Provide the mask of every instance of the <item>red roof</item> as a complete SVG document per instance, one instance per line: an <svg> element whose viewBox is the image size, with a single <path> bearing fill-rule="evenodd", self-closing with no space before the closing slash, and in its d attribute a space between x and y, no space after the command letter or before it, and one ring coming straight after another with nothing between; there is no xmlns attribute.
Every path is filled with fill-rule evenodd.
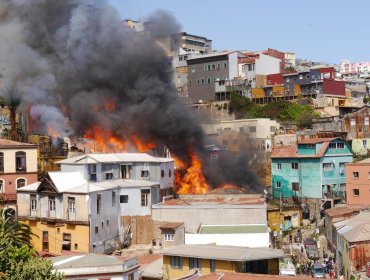
<svg viewBox="0 0 370 280"><path fill-rule="evenodd" d="M321 139L306 139L299 143L302 144L312 144L319 143L323 142L323 143L320 149L316 154L306 155L298 154L298 149L297 145L283 146L285 145L279 146L274 146L272 150L271 158L319 158L323 156L331 141L337 138L326 138L325 140Z"/></svg>
<svg viewBox="0 0 370 280"><path fill-rule="evenodd" d="M350 205L352 206L337 207L331 208L326 210L325 212L329 217L340 216L352 213L358 211L362 210L369 209L370 207L369 205Z"/></svg>
<svg viewBox="0 0 370 280"><path fill-rule="evenodd" d="M208 195L180 195L180 198L168 200L160 204L167 206L179 206L186 205L190 206L205 205L259 205L264 203L265 201L263 197L258 195L247 195L243 194L231 195L215 195L212 194Z"/></svg>
<svg viewBox="0 0 370 280"><path fill-rule="evenodd" d="M298 143L301 144L315 144L325 142L329 142L338 138L335 137L333 138L310 138L298 139Z"/></svg>
<svg viewBox="0 0 370 280"><path fill-rule="evenodd" d="M299 276L291 277L291 276L269 275L264 274L242 273L220 273L222 272L216 273L217 272L202 276L201 276L195 279L208 280L256 280L254 279L261 280L279 280L292 279L303 280L312 279L311 277Z"/></svg>
<svg viewBox="0 0 370 280"><path fill-rule="evenodd" d="M182 222L168 222L159 227L161 229L175 229L185 224Z"/></svg>

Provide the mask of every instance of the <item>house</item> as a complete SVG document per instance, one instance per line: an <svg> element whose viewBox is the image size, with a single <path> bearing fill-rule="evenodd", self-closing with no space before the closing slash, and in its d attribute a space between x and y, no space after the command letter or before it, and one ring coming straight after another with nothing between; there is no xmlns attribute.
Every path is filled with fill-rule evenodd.
<svg viewBox="0 0 370 280"><path fill-rule="evenodd" d="M37 161L37 145L12 141L4 139L0 139L0 209L6 209L5 212L14 215L16 211L16 190L26 185L34 183L37 181L38 174Z"/></svg>
<svg viewBox="0 0 370 280"><path fill-rule="evenodd" d="M159 242L161 239L161 232L160 227L169 222L183 222L186 233L198 233L200 226L204 224L211 225L227 225L244 224L248 225L253 224L263 224L267 225L267 218L266 211L267 207L263 195L241 194L206 194L204 195L181 195L176 199L167 200L157 204L152 205L152 217L154 225L154 238Z"/></svg>
<svg viewBox="0 0 370 280"><path fill-rule="evenodd" d="M347 205L366 205L370 206L370 199L368 195L367 196L369 186L370 174L370 159L364 159L366 160L359 161L355 163L350 163L346 164L346 170L347 174L346 179L346 185Z"/></svg>
<svg viewBox="0 0 370 280"><path fill-rule="evenodd" d="M18 219L29 225L36 236L32 240L37 250L60 254L64 251L103 253L112 252L122 244L139 243L151 243L153 236L151 213L151 204L159 202L162 196L172 189L173 160L166 158L156 158L143 153L119 153L115 154L92 154L79 156L60 161L61 172L49 172L47 177L41 181L18 189L17 197L19 201L18 208ZM142 223L140 229L135 225Z"/></svg>
<svg viewBox="0 0 370 280"><path fill-rule="evenodd" d="M222 80L228 80L236 78L239 74L238 65L238 58L244 56L240 51L223 51L221 52L215 52L197 57L187 59L188 71L188 89L190 102L195 103L201 103L216 100L220 100L221 92L216 95L215 88L215 81Z"/></svg>
<svg viewBox="0 0 370 280"><path fill-rule="evenodd" d="M189 34L185 32L181 32L179 33L175 33L171 34L171 49L172 51L176 51L180 48L184 50L188 53L192 53L197 52L202 53L200 54L211 53L212 51L212 40L206 38L202 36L197 35Z"/></svg>
<svg viewBox="0 0 370 280"><path fill-rule="evenodd" d="M49 258L49 259L53 264L53 271L58 272L63 274L64 279L80 279L82 278L87 280L104 279L122 279L139 280L139 272L138 270L139 266L137 258L127 259L122 259L122 257L102 255L98 254L84 254L82 255L73 255L75 256L68 255Z"/></svg>
<svg viewBox="0 0 370 280"><path fill-rule="evenodd" d="M279 259L284 257L284 253L281 249L261 248L254 248L230 246L209 245L179 245L163 251L163 279L180 279L183 277L194 275L206 275L215 272L238 272L249 273L272 274L277 275L279 272Z"/></svg>
<svg viewBox="0 0 370 280"><path fill-rule="evenodd" d="M353 159L353 154L347 142L340 138L315 138L311 139L305 139L299 140L297 145L285 146L274 146L272 153L273 196L276 198L297 196L298 197L315 198L320 199L325 197L330 198L341 196L341 192L345 191L346 176L345 167L345 163L351 163Z"/></svg>
<svg viewBox="0 0 370 280"><path fill-rule="evenodd" d="M329 208L333 206L344 198L346 175L345 164L353 162L353 154L349 145L346 141L340 138L309 138L299 140L297 144L289 146L274 146L272 153L272 162L271 166L272 172L272 191L273 197L278 199L285 198L313 199L308 206L311 207L310 216L319 216L319 212L320 208Z"/></svg>
<svg viewBox="0 0 370 280"><path fill-rule="evenodd" d="M267 212L268 225L271 231L289 230L293 228L299 228L301 224L302 218L302 209L300 205L291 204L285 203L281 206L270 204L268 205Z"/></svg>
<svg viewBox="0 0 370 280"><path fill-rule="evenodd" d="M337 264L343 272L345 279L349 279L353 276L356 277L363 273L364 275L367 270L368 264L370 257L370 212L364 211L349 219L336 223L335 225L337 229Z"/></svg>
<svg viewBox="0 0 370 280"><path fill-rule="evenodd" d="M325 223L325 236L328 242L328 246L334 253L337 249L337 229L335 226L336 223L346 220L360 213L360 211L369 208L365 206L349 206L343 205L340 207L336 207L329 209L325 210L324 225Z"/></svg>
<svg viewBox="0 0 370 280"><path fill-rule="evenodd" d="M367 155L370 148L370 129L369 125L370 119L370 106L367 105L362 108L354 112L349 113L343 116L343 131L348 133L347 139L352 142L352 149L355 155Z"/></svg>
<svg viewBox="0 0 370 280"><path fill-rule="evenodd" d="M185 230L184 223L182 222L177 222L179 223L173 222L169 222L160 226L161 234L162 238L161 239L161 244L163 248L171 247L176 245L185 244Z"/></svg>

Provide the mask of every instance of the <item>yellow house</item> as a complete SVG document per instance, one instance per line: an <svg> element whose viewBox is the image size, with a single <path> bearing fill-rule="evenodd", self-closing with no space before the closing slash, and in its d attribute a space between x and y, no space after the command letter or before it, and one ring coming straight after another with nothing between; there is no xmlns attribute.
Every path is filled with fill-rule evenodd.
<svg viewBox="0 0 370 280"><path fill-rule="evenodd" d="M301 209L299 205L288 205L282 206L282 210L280 212L280 207L278 206L273 205L269 205L267 211L267 213L268 225L272 232L273 231L280 231L281 227L285 227L283 226L288 223L293 227L296 228L300 227L300 226L302 219L302 213Z"/></svg>
<svg viewBox="0 0 370 280"><path fill-rule="evenodd" d="M284 257L284 253L281 249L261 248L253 248L228 246L208 245L179 245L163 251L163 280L178 279L196 274L205 275L215 272L234 272L249 273L272 274L277 275L279 272L279 258Z"/></svg>

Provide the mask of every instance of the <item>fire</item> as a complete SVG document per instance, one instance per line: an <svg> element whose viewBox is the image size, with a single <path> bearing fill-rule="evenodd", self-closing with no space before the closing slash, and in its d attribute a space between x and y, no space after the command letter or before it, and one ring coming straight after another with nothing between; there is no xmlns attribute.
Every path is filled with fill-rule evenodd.
<svg viewBox="0 0 370 280"><path fill-rule="evenodd" d="M181 171L185 169L185 164L180 160L175 158L176 167L181 170L178 170L175 174L175 184L178 189L175 191L179 194L203 194L208 192L209 187L203 174L202 167L202 163L200 159L194 152L190 151L191 165L186 168L186 173L182 176Z"/></svg>
<svg viewBox="0 0 370 280"><path fill-rule="evenodd" d="M93 140L92 147L91 147L94 152L121 152L125 150L127 142L120 139L120 138L112 134L112 132L106 129L97 126L93 126L92 128L85 131L84 138L90 139Z"/></svg>
<svg viewBox="0 0 370 280"><path fill-rule="evenodd" d="M52 137L55 138L59 138L60 136L59 130L58 132L49 122L47 125L47 135Z"/></svg>
<svg viewBox="0 0 370 280"><path fill-rule="evenodd" d="M104 104L104 108L106 112L111 112L115 111L116 107L116 105L114 101L110 100L106 101Z"/></svg>
<svg viewBox="0 0 370 280"><path fill-rule="evenodd" d="M136 135L132 135L131 138L132 141L136 148L139 152L146 152L150 150L155 148L156 145L154 143L148 142L150 143L145 143L140 140Z"/></svg>

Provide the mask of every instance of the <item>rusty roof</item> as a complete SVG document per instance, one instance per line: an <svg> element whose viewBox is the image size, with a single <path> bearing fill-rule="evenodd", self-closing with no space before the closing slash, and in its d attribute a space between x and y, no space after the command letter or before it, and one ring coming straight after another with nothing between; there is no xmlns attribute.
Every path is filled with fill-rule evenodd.
<svg viewBox="0 0 370 280"><path fill-rule="evenodd" d="M358 211L370 208L370 206L362 205L353 205L349 206L337 207L331 208L326 210L325 213L330 217L340 216L352 213Z"/></svg>
<svg viewBox="0 0 370 280"><path fill-rule="evenodd" d="M325 142L330 142L338 138L336 137L332 138L308 138L298 139L298 144L315 144Z"/></svg>
<svg viewBox="0 0 370 280"><path fill-rule="evenodd" d="M185 207L216 208L224 206L238 206L242 207L261 206L265 206L265 200L263 195L237 194L229 194L225 195L219 194L207 194L203 195L182 195L175 199L168 200L164 202L157 204L153 205L153 208L167 207Z"/></svg>
<svg viewBox="0 0 370 280"><path fill-rule="evenodd" d="M5 139L0 139L0 149L18 148L36 148L39 146L35 144L33 144L25 143L13 141Z"/></svg>
<svg viewBox="0 0 370 280"><path fill-rule="evenodd" d="M163 229L175 229L185 224L182 222L167 222L158 228Z"/></svg>
<svg viewBox="0 0 370 280"><path fill-rule="evenodd" d="M291 276L269 275L264 274L242 273L229 273L219 272L217 273L216 272L196 278L194 279L207 280L253 280L257 279L266 280L283 280L288 279L290 280L294 278ZM300 280L304 280L311 279L311 277L299 276L295 276L294 279Z"/></svg>
<svg viewBox="0 0 370 280"><path fill-rule="evenodd" d="M333 140L334 139L328 140L328 139L324 141L320 141L323 142L323 143L319 150L316 154L307 154L301 155L303 154L298 154L298 149L297 145L291 145L287 146L287 145L274 146L272 150L271 158L321 158L324 154L328 147L331 140ZM319 142L311 142L314 143L321 143ZM317 139L313 139L311 140L315 140Z"/></svg>

